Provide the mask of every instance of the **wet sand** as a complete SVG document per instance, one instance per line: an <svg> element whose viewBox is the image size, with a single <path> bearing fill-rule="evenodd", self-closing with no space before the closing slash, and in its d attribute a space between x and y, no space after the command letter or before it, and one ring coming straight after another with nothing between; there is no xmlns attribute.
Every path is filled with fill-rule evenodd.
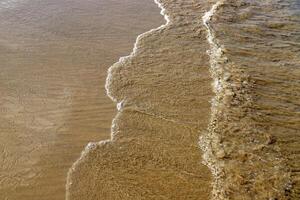
<svg viewBox="0 0 300 200"><path fill-rule="evenodd" d="M121 56L127 55L131 52L136 36L163 23L163 18L159 14L159 10L152 0L132 0L128 1L104 0L91 0L87 1L71 0L62 1L58 0L50 1L1 1L0 6L0 139L0 199L11 200L63 200L65 196L65 184L68 170L89 141L99 141L110 137L111 120L115 114L115 105L106 95L104 87L108 68Z"/></svg>
<svg viewBox="0 0 300 200"><path fill-rule="evenodd" d="M113 1L97 5L91 1L83 3L72 1L61 3L72 15L51 3L36 2L37 10L21 9L17 12L4 12L1 25L10 28L3 32L1 51L1 59L5 62L1 75L3 95L1 101L2 108L1 125L5 139L2 143L3 177L0 182L2 190L8 199L63 199L65 178L68 170L66 200L86 200L105 199L109 200L182 199L295 200L300 198L299 157L300 118L299 113L299 65L300 6L297 0L282 1L214 0L156 0L165 18L164 23L154 2L134 1L136 7L132 9ZM107 23L91 24L100 8L107 3L119 11L139 13L149 7L154 18L131 16L130 22L120 23L118 13L115 21L106 21L116 25L116 30L136 34L128 25L135 27L135 22L145 26L158 27L139 36L130 55L122 58L110 67L105 87L111 103L104 94L104 82L107 66L102 67L103 59L122 55L120 49L128 50L134 39L121 44L121 34L113 36L115 31L108 29ZM68 172L69 167L85 144L91 140L97 142L89 143ZM23 19L21 10L30 16L41 16ZM90 15L81 14L83 8L88 8ZM114 114L112 101L116 104L118 110ZM14 18L21 21L19 25L11 22ZM108 133L112 117L111 135L101 133ZM24 29L24 33L16 31L16 27ZM50 40L54 35L61 40ZM90 44L101 44L92 48ZM62 15L52 15L57 12Z"/></svg>
<svg viewBox="0 0 300 200"><path fill-rule="evenodd" d="M209 47L206 41L206 32L202 21L202 17L212 4L205 1L189 1L160 1L166 21L165 25L139 36L133 52L130 56L122 58L110 68L109 76L106 85L109 95L119 106L119 110L113 121L111 140L90 144L83 153L81 157L74 165L69 174L67 188L67 199L77 200L94 199L135 200L146 199L211 199L211 173L208 167L201 163L202 159L202 154L198 144L200 133L206 131L210 117L210 100L212 96L209 57L206 52Z"/></svg>
<svg viewBox="0 0 300 200"><path fill-rule="evenodd" d="M167 21L165 25L139 36L132 54L121 59L111 67L106 87L112 100L118 103L119 110L113 122L111 139L91 144L86 148L81 157L73 166L68 176L67 199L217 199L258 200L267 199L299 199L299 102L299 29L299 3L295 1L250 1L244 0L196 1L158 0Z"/></svg>
<svg viewBox="0 0 300 200"><path fill-rule="evenodd" d="M212 72L215 84L215 93L212 116L208 134L203 139L209 143L206 149L208 164L216 171L213 192L216 199L300 199L299 185L300 153L300 117L299 113L300 65L300 3L296 0L282 1L278 0L270 1L225 0L219 1L215 13L207 23L212 35L211 48Z"/></svg>

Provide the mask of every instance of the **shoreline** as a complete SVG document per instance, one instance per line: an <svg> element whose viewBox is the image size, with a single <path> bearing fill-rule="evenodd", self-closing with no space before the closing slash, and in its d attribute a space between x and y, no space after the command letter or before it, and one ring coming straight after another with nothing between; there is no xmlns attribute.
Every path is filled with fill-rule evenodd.
<svg viewBox="0 0 300 200"><path fill-rule="evenodd" d="M200 137L200 145L204 152L204 160L207 166L209 166L214 176L213 187L213 195L214 199L229 199L241 196L246 199L250 199L254 196L259 199L266 198L277 198L284 199L286 191L290 190L290 175L284 158L278 145L272 145L267 141L273 136L267 135L267 140L259 137L262 136L254 133L262 131L267 132L267 126L262 126L258 128L255 121L248 117L257 112L252 106L257 102L252 92L255 84L246 70L233 61L231 57L227 57L228 51L225 44L220 44L217 36L219 29L212 22L214 15L222 16L222 11L223 7L236 6L238 9L242 5L220 0L203 16L203 23L207 29L207 40L211 47L208 53L210 57L211 67L211 74L214 80L213 85L214 91L216 96L212 99L212 113L207 133ZM256 153L257 149L264 149L270 158L266 159L264 153ZM239 189L232 189L233 184L241 189L245 189L249 194L242 193ZM235 117L242 115L247 125L244 124ZM255 173L257 177L248 176L248 172ZM277 180L272 182L267 179L272 176ZM251 143L244 138L251 138L250 141L258 141ZM238 141L236 145L232 141ZM216 11L221 10L221 14ZM259 180L259 185L255 182Z"/></svg>
<svg viewBox="0 0 300 200"><path fill-rule="evenodd" d="M114 138L114 132L113 130L115 125L115 121L118 116L119 113L122 109L124 100L119 101L113 97L114 96L110 94L109 85L111 81L112 74L111 72L116 64L121 63L122 63L124 59L128 59L129 58L134 57L138 49L138 44L141 38L150 34L154 31L156 31L168 25L170 21L168 17L164 12L165 12L165 10L159 0L153 0L156 5L161 9L160 14L164 17L165 23L156 28L154 28L141 34L137 36L133 49L129 55L120 57L118 61L109 67L107 71L107 76L105 84L106 95L115 103L116 107L117 114L116 115L112 120L110 139L104 140L97 142L91 142L87 144L85 148L81 153L80 157L74 162L68 171L66 181L67 179L66 186L67 191L66 194L66 200L70 199L69 198L69 195L68 190L69 186L73 184L69 181L72 171L74 171L76 167L80 162L84 162L83 160L86 155L91 151L99 146L104 145L108 143L113 142Z"/></svg>
<svg viewBox="0 0 300 200"><path fill-rule="evenodd" d="M69 171L67 187L73 200L92 197L126 200L163 197L167 199L180 198L200 199L233 199L237 198L250 199L285 199L292 190L291 175L287 156L292 149L283 150L285 138L281 131L276 131L272 126L277 125L279 129L288 131L292 134L294 130L293 119L290 127L280 126L277 122L283 119L288 111L283 109L283 116L275 109L271 110L260 98L264 98L271 103L282 105L286 109L284 101L266 98L260 92L267 92L266 82L276 90L282 91L271 79L264 81L263 68L270 67L278 77L283 75L275 73L279 70L272 56L277 55L277 49L269 49L274 55L268 55L259 62L254 61L262 56L249 42L252 38L255 44L257 35L273 42L272 35L264 34L258 29L275 29L282 26L264 25L268 18L262 18L258 24L256 17L264 13L264 9L273 9L276 17L279 8L269 2L260 7L258 2L240 2L221 0L208 3L204 2L155 0L166 20L165 24L139 35L130 54L121 58L109 68L105 86L107 94L116 104L118 112L113 120L111 128L111 139L89 144L83 152L80 158ZM267 43L258 43L262 51L269 48ZM182 186L174 190L173 184L178 185ZM271 112L279 118L271 118ZM82 180L82 182L72 182L72 180ZM282 140L277 143L276 136ZM76 188L83 189L79 193ZM270 56L270 63L266 58ZM297 195L297 188L293 192Z"/></svg>
<svg viewBox="0 0 300 200"><path fill-rule="evenodd" d="M0 47L1 72L0 76L1 90L0 105L1 115L0 119L2 140L0 142L0 159L4 159L3 164L0 168L0 173L3 179L0 183L0 192L2 197L14 200L39 200L66 199L66 178L68 170L77 159L84 148L91 141L98 141L110 138L111 122L116 113L114 105L107 95L104 87L108 67L123 55L127 54L132 51L133 44L138 35L164 22L156 5L148 0L117 1L112 0L100 1L92 0L88 1L72 0L67 2L58 0L48 1L22 1L14 3L14 7L0 9ZM144 8L143 12L136 12Z"/></svg>
<svg viewBox="0 0 300 200"><path fill-rule="evenodd" d="M137 38L132 51L128 56L120 57L119 61L114 64L109 68L105 86L108 95L116 104L118 112L112 122L111 139L94 143L89 143L79 158L69 170L66 186L67 190L66 199L84 199L90 196L94 198L100 195L104 198L115 199L120 194L109 192L114 189L105 185L114 185L116 180L105 177L109 174L121 180L123 176L134 176L138 182L145 178L139 174L151 169L143 168L135 174L122 174L121 178L117 174L131 166L131 162L141 162L149 156L152 170L158 170L160 182L165 182L164 176L171 172L175 183L179 177L172 172L172 168L182 167L191 169L178 169L180 174L185 174L184 179L189 180L187 186L179 190L183 194L190 190L192 199L200 196L205 200L211 195L207 188L210 188L210 175L207 167L199 163L201 156L198 143L199 135L196 130L207 128L208 113L210 106L206 97L210 96L210 83L206 82L211 78L206 76L208 72L206 64L209 60L202 47L208 45L197 39L203 35L202 31L190 32L189 27L204 29L202 24L190 23L200 16L193 10L194 6L202 13L205 7L200 7L200 3L190 1L180 3L187 5L186 9L191 15L180 15L176 18L176 10L178 5L174 2L162 2L155 0L167 23L141 34ZM180 91L187 92L192 89L187 85L193 84L192 88L198 95L194 97L190 93L178 101L184 107L172 105L166 102L166 109L154 95L152 99L138 100L148 93L140 93L132 88L135 94L126 96L128 89L119 86L135 79L139 82L140 77L148 74L142 71L149 69L149 77L152 73L156 78L163 78L162 74L170 75L165 70L171 70L169 61L159 62L159 59L170 59L159 53L161 47L174 49L184 57L193 55L193 57L201 55L196 61L186 60L190 64L191 69L184 69L180 62L175 63L178 70L186 70L186 73L193 73L194 69L200 75L193 78L185 76L188 84L183 80L178 84L171 79L169 84L173 84L174 92L165 94L167 99L176 100L178 93L174 90L179 86L185 87ZM183 42L189 41L192 48L187 52L177 48L176 39L173 44L163 45L163 37L160 33L174 37L179 33L175 29L181 30L181 21L191 24L185 29L187 33L187 40L179 39ZM203 104L197 104L196 111L191 114L185 112L187 117L173 117L173 112L181 113L180 109L189 109L188 101L194 101L200 99ZM166 154L151 160L158 155L153 152L151 144L146 143L148 140L159 147L154 150L158 153L173 151L172 142L181 143L181 148L176 148L173 158L168 158ZM140 126L151 126L143 134L127 128L133 124ZM147 87L155 93L160 91L151 86L152 78L136 87ZM159 47L155 45L148 47L149 40L162 40ZM158 137L153 136L151 132L161 126L167 126L160 131L157 130ZM165 160L168 170L158 164L159 160ZM178 160L177 154L185 157L190 161ZM131 184L116 186L122 188L126 191ZM167 12L174 12L174 24ZM131 78L122 73L138 73ZM192 179L193 176L197 177L204 176L201 180ZM203 86L199 92L197 87L201 82ZM177 140L176 137L184 137L184 141ZM151 65L143 64L144 60L149 61ZM177 73L175 79L183 79ZM136 67L143 67L132 71L128 71ZM168 68L153 64L156 62ZM199 118L198 112L202 112L203 116ZM98 175L90 178L92 172ZM131 193L126 193L126 198L130 197ZM131 148L144 148L139 151ZM141 120L140 124L136 124L136 120ZM166 144L162 141L170 141L170 144ZM173 192L164 195L172 196ZM171 137L164 139L158 139L161 137ZM138 140L144 142L128 142ZM140 190L148 190L146 186ZM154 58L153 63L148 57ZM179 149L185 148L184 153ZM176 95L174 98L167 95ZM131 187L127 190L136 190ZM172 167L177 162L181 163ZM170 185L166 186L171 191ZM156 77L155 72L160 75ZM144 55L146 59L141 59ZM104 183L107 178L108 183ZM132 60L138 60L133 63ZM189 16L192 21L188 20ZM114 163L114 167L110 167ZM156 169L156 165L160 166ZM81 188L79 192L77 188ZM147 184L147 182L140 183Z"/></svg>

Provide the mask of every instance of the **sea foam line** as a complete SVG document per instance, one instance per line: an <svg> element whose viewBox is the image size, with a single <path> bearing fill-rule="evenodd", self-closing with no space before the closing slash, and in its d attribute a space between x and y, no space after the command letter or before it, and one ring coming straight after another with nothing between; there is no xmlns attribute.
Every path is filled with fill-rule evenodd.
<svg viewBox="0 0 300 200"><path fill-rule="evenodd" d="M112 80L112 70L116 67L118 63L122 63L123 61L127 59L135 56L138 50L138 45L141 38L146 36L152 33L153 32L161 29L168 25L170 21L169 16L165 13L165 9L161 3L160 4L159 0L154 0L154 1L158 6L161 10L160 14L163 16L164 16L166 23L156 28L150 30L137 36L137 38L134 45L133 50L128 56L120 57L118 62L117 62L111 66L108 70L108 74L106 80L105 87L107 96L113 101L117 103L117 110L121 110L123 107L124 100L122 100L118 102L117 99L114 98L110 91L109 86L111 84Z"/></svg>
<svg viewBox="0 0 300 200"><path fill-rule="evenodd" d="M211 117L209 127L213 127L215 122L216 117L218 113L218 107L222 103L220 99L224 90L224 83L222 75L223 73L222 67L220 64L227 60L223 53L222 47L218 43L213 29L210 24L211 21L214 15L217 11L219 7L223 5L224 1L222 0L217 2L212 6L210 10L206 12L202 18L202 22L206 28L207 34L207 40L211 48L207 52L210 57L210 68L211 76L213 79L213 90L215 95L212 99L211 113ZM200 147L203 151L203 163L209 167L214 177L212 194L214 199L224 199L224 195L222 189L220 176L221 176L223 170L221 165L215 157L212 146L215 141L216 143L219 139L217 134L215 134L213 128L211 131L209 128L208 132L203 134L200 138L199 143Z"/></svg>
<svg viewBox="0 0 300 200"><path fill-rule="evenodd" d="M148 31L137 36L132 52L127 56L121 57L120 56L119 61L114 64L108 69L106 81L105 85L106 93L109 98L116 103L116 107L118 111L117 115L116 115L112 121L111 131L111 135L109 140L103 140L99 142L92 142L88 143L84 150L82 152L80 156L73 164L69 170L67 175L66 190L67 190L66 195L66 200L70 199L69 198L68 188L72 185L71 178L70 178L73 171L75 171L76 166L80 163L84 161L84 157L91 151L95 149L99 146L104 145L113 141L116 126L116 122L115 122L123 108L123 107L125 100L118 101L116 98L114 98L110 91L110 85L112 82L112 70L116 67L118 63L120 63L124 62L124 60L134 57L138 51L138 45L141 38L146 36L150 34L155 31L162 29L168 25L169 25L170 21L169 16L165 13L165 9L162 4L159 0L154 0L154 1L158 6L161 10L160 14L165 17L164 18L166 22L166 23L156 28L154 28Z"/></svg>
<svg viewBox="0 0 300 200"><path fill-rule="evenodd" d="M138 51L138 44L142 37L145 37L153 32L160 30L169 25L170 21L169 16L165 13L165 9L162 4L159 0L154 0L154 1L158 6L161 10L160 13L164 18L166 22L166 23L156 28L154 28L137 36L132 52L127 56L120 57L118 62L114 63L108 70L107 75L105 86L107 96L113 101L116 103L116 107L118 111L117 115L116 115L112 121L111 132L111 138L108 140L104 141L100 141L100 143L103 142L113 141L115 132L114 130L116 126L116 122L115 122L118 117L120 113L123 109L125 104L126 99L123 99L119 101L115 98L113 96L110 91L110 85L112 82L112 73L113 69L119 66L118 64L122 63L127 59L131 59L129 58L135 57Z"/></svg>
<svg viewBox="0 0 300 200"><path fill-rule="evenodd" d="M221 108L225 106L224 98L231 95L231 89L236 89L234 83L232 83L227 79L230 75L230 71L225 67L234 66L229 64L228 59L225 54L225 48L221 45L220 45L218 40L215 36L215 32L211 24L212 19L218 10L224 3L227 0L220 0L212 6L210 10L204 14L202 21L207 31L207 40L210 46L208 53L210 57L210 70L213 81L213 88L215 95L212 100L211 113L211 117L207 132L200 137L199 144L203 152L203 156L204 164L209 167L214 177L212 194L214 199L231 199L226 193L225 185L230 184L230 179L225 179L225 169L228 169L228 164L224 163L221 158L225 156L227 148L221 145L221 139L217 129L219 121L218 116L225 112ZM277 160L274 166L270 164L271 167L267 166L263 169L256 169L257 173L256 176L260 175L264 180L263 184L266 189L264 192L269 192L271 196L277 196L283 194L283 191L290 187L290 180L288 171L284 165L283 158L278 149L277 151L272 154L267 155ZM265 159L257 153L254 153L256 145L252 144L246 149L252 156L261 159ZM269 189L270 184L267 176L271 176L275 174L280 176L276 182ZM244 93L240 93L248 102L252 102L253 100L250 94ZM275 170L270 174L264 174L264 171L270 171L270 169ZM240 76L242 80L245 79L243 83L246 81L245 74ZM259 146L263 146L267 149L266 144L263 143ZM261 197L265 194L259 194L258 197ZM251 186L251 190L256 186ZM232 171L228 172L232 174ZM255 196L250 198L256 198Z"/></svg>

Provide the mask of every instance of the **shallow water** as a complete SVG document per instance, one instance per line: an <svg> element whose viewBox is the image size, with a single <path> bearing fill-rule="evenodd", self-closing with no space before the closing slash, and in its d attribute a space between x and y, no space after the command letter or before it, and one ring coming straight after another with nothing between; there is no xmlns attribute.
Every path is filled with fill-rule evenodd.
<svg viewBox="0 0 300 200"><path fill-rule="evenodd" d="M216 93L214 109L210 126L210 134L207 139L212 141L211 151L216 152L222 152L220 157L217 153L212 153L210 163L218 168L217 180L215 184L215 191L217 198L240 199L299 199L300 135L300 115L299 111L300 93L300 16L299 1L289 0L291 1L223 1L211 21L211 27L214 31L215 43L217 43L221 51L217 66L215 70L215 79L219 80L221 87Z"/></svg>
<svg viewBox="0 0 300 200"><path fill-rule="evenodd" d="M201 163L201 151L198 144L199 131L204 131L207 127L210 114L210 105L209 100L212 98L209 57L206 53L208 47L205 30L200 18L211 5L200 1L162 1L168 23L139 37L134 52L128 57L122 58L110 68L110 73L107 83L108 94L119 104L119 111L113 122L112 133L112 140L89 145L83 154L70 171L68 182L68 199L181 199L209 199L211 188L211 176L208 168Z"/></svg>
<svg viewBox="0 0 300 200"><path fill-rule="evenodd" d="M0 199L11 200L65 200L65 184L68 170L80 155L81 151L88 142L101 140L109 138L111 120L115 112L115 107L106 95L104 86L108 67L114 63L119 57L129 53L137 36L151 28L163 24L163 19L159 14L159 8L150 0L132 0L128 1L104 0L97 1L63 0L42 1L38 0L18 0L8 1L0 0ZM146 8L145 12L136 12L142 9Z"/></svg>
<svg viewBox="0 0 300 200"><path fill-rule="evenodd" d="M133 44L135 34L163 24L153 1L121 2L117 1L99 1L99 5L92 1L36 2L19 8L12 6L4 12L0 10L1 32L1 88L1 157L2 161L0 192L10 199L63 199L65 178L68 168L88 141L102 141L89 144L69 171L67 181L67 199L110 199L114 200L167 199L259 199L300 199L299 170L300 126L300 8L298 0L251 1L247 0L158 0L167 24L139 36L132 54L122 58L111 67L106 82L107 95L117 104L118 112L112 123L110 141L108 135L98 133L108 133L113 113L113 105L104 94L105 67L129 50L129 43ZM106 21L98 10L110 12ZM109 9L103 9L110 5L115 14L113 19ZM123 17L123 13L136 13L128 18ZM147 12L153 17L136 15ZM134 7L125 7L129 2L134 3ZM100 64L109 57L108 63ZM83 71L82 65L88 66ZM136 28L137 24L144 28Z"/></svg>
<svg viewBox="0 0 300 200"><path fill-rule="evenodd" d="M299 45L300 26L299 19L299 1L235 1L227 0L221 1L159 0L160 5L167 20L167 24L142 35L137 39L136 47L130 56L122 58L110 68L110 73L106 83L108 94L118 105L119 111L113 122L111 140L90 144L70 170L67 187L68 199L244 199L299 199L299 152L300 148L299 105L299 77L300 52Z"/></svg>

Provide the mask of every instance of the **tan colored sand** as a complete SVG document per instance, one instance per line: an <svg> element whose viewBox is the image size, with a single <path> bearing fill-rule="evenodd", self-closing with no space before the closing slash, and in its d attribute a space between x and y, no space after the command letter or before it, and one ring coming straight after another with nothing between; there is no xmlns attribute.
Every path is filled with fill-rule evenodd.
<svg viewBox="0 0 300 200"><path fill-rule="evenodd" d="M98 141L109 137L111 121L115 113L114 105L106 95L104 88L107 68L121 56L129 54L137 35L163 23L163 19L159 14L159 10L152 0L99 0L92 0L86 1L76 0L60 1L62 0L46 1L31 0L33 1L13 1L7 8L0 4L0 167L0 199L19 200L63 200L65 195L65 180L67 172L72 163L77 159L85 145L90 141Z"/></svg>

